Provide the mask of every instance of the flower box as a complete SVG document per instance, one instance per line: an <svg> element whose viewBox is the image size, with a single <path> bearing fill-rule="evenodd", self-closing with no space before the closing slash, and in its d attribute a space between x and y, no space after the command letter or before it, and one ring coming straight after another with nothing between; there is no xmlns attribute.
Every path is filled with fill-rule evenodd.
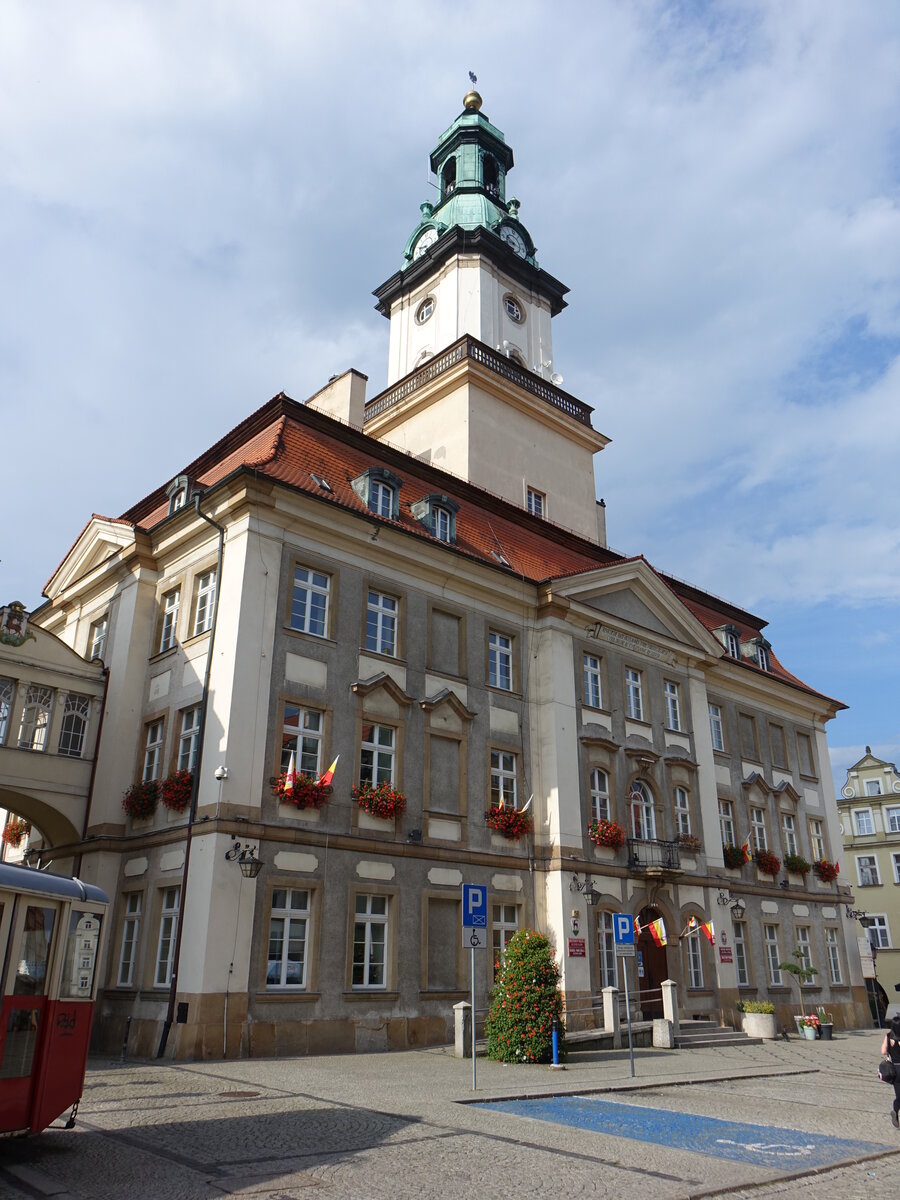
<svg viewBox="0 0 900 1200"><path fill-rule="evenodd" d="M159 787L157 781L151 780L134 783L125 793L122 804L124 810L133 820L153 817L157 806Z"/></svg>
<svg viewBox="0 0 900 1200"><path fill-rule="evenodd" d="M810 862L798 854L786 854L784 860L784 865L786 870L790 873L797 874L805 877L811 868Z"/></svg>
<svg viewBox="0 0 900 1200"><path fill-rule="evenodd" d="M533 821L530 812L521 812L510 806L492 805L485 817L488 826L502 835L505 839L516 841L533 830Z"/></svg>
<svg viewBox="0 0 900 1200"><path fill-rule="evenodd" d="M614 822L600 819L591 821L587 828L588 837L596 846L605 847L618 851L625 844L626 836L625 828Z"/></svg>
<svg viewBox="0 0 900 1200"><path fill-rule="evenodd" d="M407 801L403 793L394 788L393 783L383 783L376 785L362 784L352 789L352 795L361 810L384 820L394 819L405 811Z"/></svg>
<svg viewBox="0 0 900 1200"><path fill-rule="evenodd" d="M723 858L725 867L731 869L740 870L746 861L743 849L733 845L723 845Z"/></svg>
<svg viewBox="0 0 900 1200"><path fill-rule="evenodd" d="M193 786L193 773L186 770L177 770L174 774L170 776L159 785L158 794L160 802L173 813L182 813L190 804Z"/></svg>
<svg viewBox="0 0 900 1200"><path fill-rule="evenodd" d="M824 883L830 883L837 879L839 872L839 864L836 862L832 863L825 859L813 861L812 868L819 880Z"/></svg>
<svg viewBox="0 0 900 1200"><path fill-rule="evenodd" d="M21 818L14 816L10 816L3 830L2 839L5 844L14 848L18 848L31 831L31 823Z"/></svg>
<svg viewBox="0 0 900 1200"><path fill-rule="evenodd" d="M333 787L329 785L320 786L316 778L303 774L294 773L292 787L288 781L288 773L284 772L276 778L273 784L273 792L280 802L301 810L310 809L319 809L327 803L333 792Z"/></svg>
<svg viewBox="0 0 900 1200"><path fill-rule="evenodd" d="M702 841L698 836L687 834L678 835L676 841L680 849L689 853L696 853L702 851Z"/></svg>
<svg viewBox="0 0 900 1200"><path fill-rule="evenodd" d="M773 852L766 850L759 850L754 853L753 858L760 872L765 875L771 875L773 879L777 877L781 870L781 861Z"/></svg>

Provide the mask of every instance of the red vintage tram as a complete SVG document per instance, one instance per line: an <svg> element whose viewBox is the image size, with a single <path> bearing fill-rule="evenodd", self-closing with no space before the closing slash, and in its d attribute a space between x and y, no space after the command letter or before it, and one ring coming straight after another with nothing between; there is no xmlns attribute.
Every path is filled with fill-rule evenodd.
<svg viewBox="0 0 900 1200"><path fill-rule="evenodd" d="M71 1107L70 1127L82 1093L95 1000L96 982L108 897L97 887L22 866L0 863L0 947L3 951L0 986L0 1137L38 1133Z"/></svg>

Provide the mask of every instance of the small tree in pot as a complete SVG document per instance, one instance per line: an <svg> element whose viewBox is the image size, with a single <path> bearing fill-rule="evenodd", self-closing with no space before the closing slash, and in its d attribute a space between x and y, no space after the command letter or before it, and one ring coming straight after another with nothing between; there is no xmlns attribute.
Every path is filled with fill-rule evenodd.
<svg viewBox="0 0 900 1200"><path fill-rule="evenodd" d="M805 1016L802 988L805 983L811 982L814 976L818 973L816 968L807 965L803 952L798 947L792 954L793 961L786 961L778 964L778 969L787 972L793 976L797 983L800 999L801 1017Z"/></svg>

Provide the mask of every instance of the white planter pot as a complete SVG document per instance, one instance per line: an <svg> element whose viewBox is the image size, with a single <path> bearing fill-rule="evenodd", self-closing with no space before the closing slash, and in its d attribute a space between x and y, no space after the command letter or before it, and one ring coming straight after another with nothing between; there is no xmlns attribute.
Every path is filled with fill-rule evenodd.
<svg viewBox="0 0 900 1200"><path fill-rule="evenodd" d="M750 1037L772 1040L776 1039L776 1023L774 1014L758 1013L743 1013L742 1018L742 1029Z"/></svg>

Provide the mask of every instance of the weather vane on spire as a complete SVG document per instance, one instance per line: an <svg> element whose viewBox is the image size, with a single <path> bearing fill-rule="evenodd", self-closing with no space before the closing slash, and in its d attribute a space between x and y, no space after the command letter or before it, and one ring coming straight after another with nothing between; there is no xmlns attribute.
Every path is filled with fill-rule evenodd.
<svg viewBox="0 0 900 1200"><path fill-rule="evenodd" d="M464 98L464 106L466 110L477 112L481 108L482 98L475 89L477 82L477 76L470 70L468 74L471 85L471 88Z"/></svg>
<svg viewBox="0 0 900 1200"><path fill-rule="evenodd" d="M477 86L477 77L470 69L468 72L469 81L470 80L473 87Z"/></svg>

